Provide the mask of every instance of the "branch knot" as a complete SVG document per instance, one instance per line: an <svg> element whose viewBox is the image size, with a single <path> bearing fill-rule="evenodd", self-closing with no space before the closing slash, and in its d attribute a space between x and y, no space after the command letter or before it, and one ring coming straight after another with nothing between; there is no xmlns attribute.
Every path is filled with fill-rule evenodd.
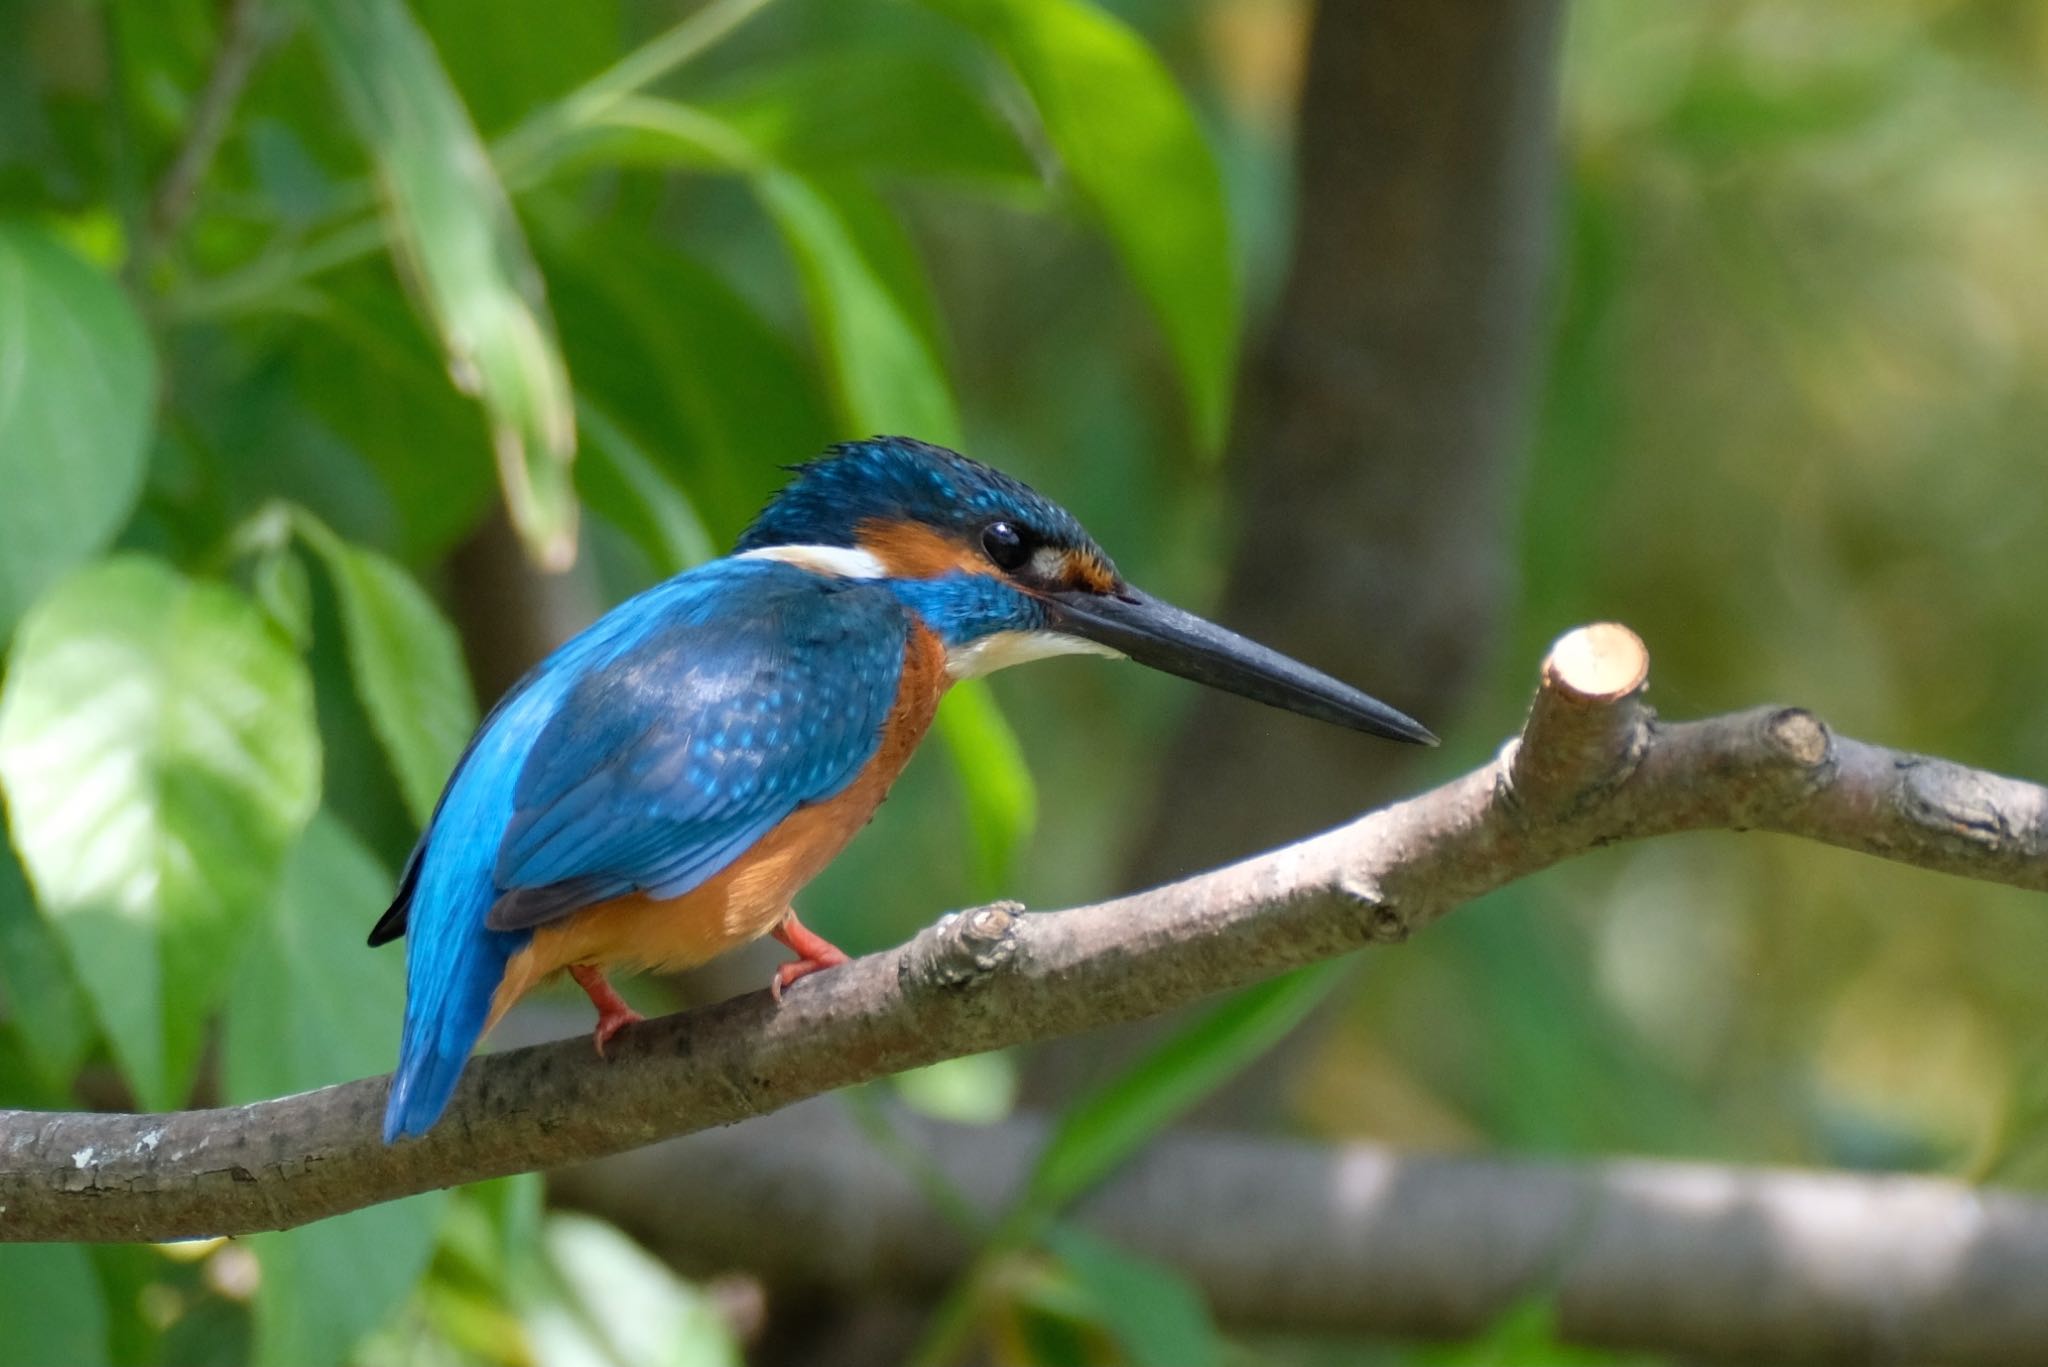
<svg viewBox="0 0 2048 1367"><path fill-rule="evenodd" d="M1805 770L1815 771L1815 779L1824 779L1834 763L1833 735L1825 722L1809 710L1797 707L1784 707L1771 712L1763 722L1763 734L1766 744L1779 757Z"/></svg>
<svg viewBox="0 0 2048 1367"><path fill-rule="evenodd" d="M1338 878L1335 891L1357 905L1364 914L1361 923L1367 941L1376 944L1398 944L1408 939L1413 930L1407 918L1378 881L1368 875L1347 873Z"/></svg>
<svg viewBox="0 0 2048 1367"><path fill-rule="evenodd" d="M905 991L960 988L995 972L1014 958L1025 908L1019 902L1003 901L961 912L951 912L913 939L899 963L898 978Z"/></svg>
<svg viewBox="0 0 2048 1367"><path fill-rule="evenodd" d="M2002 808L1997 790L1980 774L1954 762L1922 756L1904 756L1896 762L1902 778L1895 800L1903 816L1921 827L1960 839L1991 852L2016 844L2014 824Z"/></svg>

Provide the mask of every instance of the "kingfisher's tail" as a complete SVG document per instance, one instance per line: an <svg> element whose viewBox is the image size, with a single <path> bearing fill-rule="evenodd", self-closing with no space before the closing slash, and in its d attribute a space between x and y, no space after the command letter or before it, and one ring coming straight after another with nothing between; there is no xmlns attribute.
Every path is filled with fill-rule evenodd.
<svg viewBox="0 0 2048 1367"><path fill-rule="evenodd" d="M398 1065L388 1095L383 1131L385 1143L427 1131L444 1112L466 1062L488 1023L492 1002L511 957L531 940L531 930L510 932L490 930L485 921L500 892L493 879L499 839L513 816L513 795L533 737L547 723L559 701L560 688L538 670L492 710L465 751L401 880L397 899L372 933L372 944L403 934L407 940L407 998Z"/></svg>
<svg viewBox="0 0 2048 1367"><path fill-rule="evenodd" d="M466 932L448 937L453 943L428 943L416 920L408 970L408 993L399 1062L388 1097L382 1134L387 1145L404 1136L422 1134L440 1118L470 1055L483 1032L495 991L519 938L484 929L481 908L467 922Z"/></svg>

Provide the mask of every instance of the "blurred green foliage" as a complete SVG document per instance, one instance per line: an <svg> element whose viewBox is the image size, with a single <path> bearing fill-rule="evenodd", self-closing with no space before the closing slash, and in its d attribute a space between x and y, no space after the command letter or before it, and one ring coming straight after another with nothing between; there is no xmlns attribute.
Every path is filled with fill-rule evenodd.
<svg viewBox="0 0 2048 1367"><path fill-rule="evenodd" d="M1087 3L834 4L721 0L702 6L510 3L483 25L461 5L400 1L85 6L50 0L9 5L0 172L0 638L9 644L0 743L11 852L0 871L0 1078L7 1102L74 1105L81 1094L155 1107L270 1096L387 1068L403 998L400 957L367 953L359 940L478 714L458 633L429 589L496 501L536 564L560 571L583 549L606 597L715 554L795 461L837 436L899 430L959 444L963 430L945 314L914 225L976 200L1022 222L1064 217L1101 237L1154 312L1200 444L1221 442L1237 337L1236 277L1220 175L1183 92L1143 38ZM7 1323L68 1306L43 1336L7 1336L1 1356L306 1363L355 1357L458 1359L689 1363L730 1360L725 1322L616 1234L586 1222L538 1219L529 1181L461 1198L418 1198L230 1246L47 1255L0 1292ZM1037 802L1018 744L990 694L974 688L953 699L942 724L966 810L951 896L999 886Z"/></svg>
<svg viewBox="0 0 2048 1367"><path fill-rule="evenodd" d="M717 552L795 461L839 437L896 429L971 446L1068 501L1138 577L1195 601L1216 591L1228 516L1216 470L1246 313L1271 296L1290 212L1284 113L1307 15L1299 0L711 0L500 0L275 0L0 0L0 777L10 841L0 848L0 1105L170 1104L275 1095L388 1068L402 999L400 958L359 944L475 715L451 555L503 504L529 553L607 601ZM1658 703L1675 716L1792 697L1858 734L2027 774L2048 771L2048 636L2040 631L2048 340L2038 228L2048 207L2048 14L1993 0L1751 0L1700 8L1579 0L1563 57L1567 147L1552 329L1520 499L1521 596L1495 689L1470 705L1444 763L1478 761L1514 723L1541 646L1578 620L1623 618L1651 642ZM1336 970L1286 981L1222 1007L1067 1114L1043 1170L952 1301L1000 1362L1320 1361L1326 1345L1224 1343L1184 1283L1061 1222L1064 1205L1333 992L1343 1003L1295 1079L1300 1122L1327 1135L1949 1170L2031 1184L2047 1176L2048 1067L2034 1041L2048 928L2027 898L1784 843L1720 837L1616 851L1503 893L1387 957L1363 992ZM379 1207L288 1234L177 1248L0 1248L0 1361L722 1364L737 1353L714 1302L603 1225L546 1213L530 1177ZM1173 684L1082 664L956 694L942 720L952 764L916 767L879 825L820 881L807 914L850 949L890 943L943 907L999 891L1049 905L1114 887L1136 799L1176 716ZM1569 1363L1538 1297L1473 1344L1387 1361ZM1015 1089L987 1062L903 1089L956 1114L999 1115ZM247 46L249 81L215 107L222 53Z"/></svg>

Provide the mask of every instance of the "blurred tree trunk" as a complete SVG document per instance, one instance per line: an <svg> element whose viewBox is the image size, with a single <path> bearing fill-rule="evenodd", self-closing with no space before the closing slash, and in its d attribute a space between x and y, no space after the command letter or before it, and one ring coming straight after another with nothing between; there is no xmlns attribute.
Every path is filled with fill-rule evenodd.
<svg viewBox="0 0 2048 1367"><path fill-rule="evenodd" d="M1556 167L1555 75L1560 6L1552 0L1326 0L1315 12L1297 124L1297 209L1290 272L1276 313L1243 377L1228 463L1241 530L1218 619L1358 685L1438 729L1450 724L1498 642L1512 584L1513 502L1527 412L1539 297L1550 252ZM1356 737L1205 690L1162 767L1155 807L1134 847L1132 883L1156 883L1327 827L1389 797L1414 781L1423 752ZM1129 1054L1096 1041L1045 1052L1031 1091L1049 1103ZM1262 1105L1241 1093L1219 1105L1243 1119ZM1285 1069L1256 1069L1268 1088Z"/></svg>
<svg viewBox="0 0 2048 1367"><path fill-rule="evenodd" d="M1550 0L1334 0L1317 6L1297 129L1298 201L1291 270L1277 313L1243 379L1229 464L1242 531L1218 616L1277 648L1310 661L1440 728L1450 721L1497 642L1512 569L1511 503L1525 419L1539 288L1549 256L1555 162L1554 75L1558 6ZM1358 740L1205 691L1162 772L1158 804L1132 869L1143 882L1165 879L1329 825L1389 796L1411 778L1416 753Z"/></svg>
<svg viewBox="0 0 2048 1367"><path fill-rule="evenodd" d="M532 564L501 506L494 505L489 515L451 555L447 567L448 607L458 627L481 710L486 711L536 663L593 620L602 608L585 556L579 558L579 568L563 574L546 574Z"/></svg>

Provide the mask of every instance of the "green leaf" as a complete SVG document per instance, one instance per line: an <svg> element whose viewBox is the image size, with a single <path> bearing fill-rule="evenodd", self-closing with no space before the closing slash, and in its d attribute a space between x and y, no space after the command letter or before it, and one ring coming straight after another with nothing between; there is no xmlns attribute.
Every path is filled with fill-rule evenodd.
<svg viewBox="0 0 2048 1367"><path fill-rule="evenodd" d="M982 1299L1008 1256L1041 1240L1057 1244L1054 1216L1177 1118L1283 1038L1327 995L1349 964L1336 961L1314 965L1242 991L1165 1042L1110 1083L1067 1109L1042 1152L1025 1188L971 1269L941 1303L913 1360L925 1364L953 1361L972 1332ZM1068 1308L1063 1313L1086 1312L1086 1306Z"/></svg>
<svg viewBox="0 0 2048 1367"><path fill-rule="evenodd" d="M405 998L403 954L365 950L362 933L389 899L393 883L390 874L347 827L325 812L316 814L285 865L276 893L248 930L249 949L235 977L225 1029L224 1078L231 1102L251 1101L388 1071L395 1059Z"/></svg>
<svg viewBox="0 0 2048 1367"><path fill-rule="evenodd" d="M404 295L365 271L325 288L308 308L305 326L289 329L283 351L298 402L351 447L375 473L392 506L373 521L346 517L345 507L303 497L346 534L376 534L378 543L414 564L438 560L473 529L495 498L496 480L474 407L448 385L435 338L421 334ZM277 496L274 483L265 496Z"/></svg>
<svg viewBox="0 0 2048 1367"><path fill-rule="evenodd" d="M1039 1159L1029 1186L1024 1208L1048 1214L1080 1195L1200 1100L1278 1043L1326 996L1350 964L1341 960L1311 966L1244 990L1158 1047L1119 1077L1066 1112Z"/></svg>
<svg viewBox="0 0 2048 1367"><path fill-rule="evenodd" d="M545 244L557 311L576 376L585 437L604 439L590 423L592 405L688 498L715 543L727 542L754 515L777 482L779 469L797 455L814 452L845 431L829 413L816 368L749 302L706 266L626 225L607 221ZM626 526L614 506L605 514Z"/></svg>
<svg viewBox="0 0 2048 1367"><path fill-rule="evenodd" d="M1637 1355L1609 1349L1585 1347L1562 1342L1558 1332L1558 1310L1554 1288L1527 1294L1504 1311L1478 1336L1457 1344L1417 1346L1412 1360L1417 1367L1658 1367L1671 1361L1666 1355Z"/></svg>
<svg viewBox="0 0 2048 1367"><path fill-rule="evenodd" d="M939 304L915 242L889 201L865 180L849 173L805 173L810 186L828 202L857 254L879 282L894 307L907 318L935 357L943 355L943 323ZM940 381L950 384L941 367Z"/></svg>
<svg viewBox="0 0 2048 1367"><path fill-rule="evenodd" d="M141 1101L155 1109L176 1105L189 1089L208 1018L225 991L248 925L271 896L283 858L314 808L319 790L320 755L307 670L279 631L247 596L223 585L189 582L154 560L124 556L80 571L43 598L21 625L0 704L0 772L18 848L38 897Z"/></svg>
<svg viewBox="0 0 2048 1367"><path fill-rule="evenodd" d="M928 5L970 27L1005 57L1031 95L1046 132L1076 187L1102 222L1128 269L1161 321L1188 389L1193 426L1206 449L1218 450L1226 432L1235 368L1240 312L1226 203L1217 166L1187 102L1159 58L1127 25L1084 0L925 0Z"/></svg>
<svg viewBox="0 0 2048 1367"><path fill-rule="evenodd" d="M303 652L313 641L313 606L311 582L303 559L289 544L267 547L257 557L252 572L251 590L269 618Z"/></svg>
<svg viewBox="0 0 2048 1367"><path fill-rule="evenodd" d="M404 1004L403 956L364 950L361 931L390 894L391 877L343 825L324 815L315 817L288 863L278 895L255 926L227 1007L223 1076L231 1100L240 1102L287 1094L386 1070L393 1062ZM255 1302L255 1362L288 1367L349 1360L351 1347L404 1301L431 1255L446 1194L437 1192L360 1210L295 1230L249 1239L263 1272Z"/></svg>
<svg viewBox="0 0 2048 1367"><path fill-rule="evenodd" d="M46 1086L64 1092L95 1039L93 1017L70 965L50 929L37 914L13 851L0 841L0 981L5 987L6 1016L36 1077Z"/></svg>
<svg viewBox="0 0 2048 1367"><path fill-rule="evenodd" d="M906 1107L921 1114L960 1124L989 1125L1001 1121L1014 1111L1019 1083L1015 1061L1006 1053L994 1052L967 1055L899 1073L890 1078L891 1090Z"/></svg>
<svg viewBox="0 0 2048 1367"><path fill-rule="evenodd" d="M559 569L574 561L576 506L570 473L575 435L572 393L538 270L485 149L431 44L401 0L304 0L317 38L350 116L370 148L388 200L393 253L433 318L459 386L478 394L490 418L508 510L538 564Z"/></svg>
<svg viewBox="0 0 2048 1367"><path fill-rule="evenodd" d="M668 101L635 97L621 102L603 117L606 126L635 136L644 153L668 148L682 160L718 166L746 175L796 258L806 300L830 372L841 417L853 431L910 433L941 444L959 445L959 421L951 389L910 308L891 290L885 270L863 252L854 228L828 195L807 177L779 165L737 129L702 110Z"/></svg>
<svg viewBox="0 0 2048 1367"><path fill-rule="evenodd" d="M796 256L807 302L833 377L839 408L850 428L863 433L909 433L945 446L961 445L960 422L951 388L910 307L890 289L882 265L861 252L853 225L818 187L797 173L772 169L756 177L756 189Z"/></svg>
<svg viewBox="0 0 2048 1367"><path fill-rule="evenodd" d="M686 495L662 471L657 461L595 403L583 398L577 406L585 437L584 455L579 466L579 486L591 507L633 538L658 572L669 575L717 556L716 547Z"/></svg>
<svg viewBox="0 0 2048 1367"><path fill-rule="evenodd" d="M1030 768L1017 737L998 706L986 680L965 680L954 686L942 701L936 721L937 731L946 744L965 798L971 838L971 869L976 896L993 896L1002 889L1015 856L1036 826L1037 796Z"/></svg>
<svg viewBox="0 0 2048 1367"><path fill-rule="evenodd" d="M743 82L705 105L778 161L810 171L858 171L975 182L1014 191L1036 185L1037 168L1011 128L998 118L986 96L970 86L953 64L928 53L903 50L886 38L858 35L848 42L746 73Z"/></svg>
<svg viewBox="0 0 2048 1367"><path fill-rule="evenodd" d="M557 1214L548 1220L544 1238L548 1259L567 1296L534 1304L528 1314L528 1326L538 1361L584 1363L606 1367L737 1367L742 1359L721 1317L703 1293L681 1279L616 1228L589 1217Z"/></svg>
<svg viewBox="0 0 2048 1367"><path fill-rule="evenodd" d="M0 1336L0 1367L50 1367L54 1364L91 1364L109 1361L107 1308L95 1267L86 1250L78 1244L0 1244L0 1323L8 1327Z"/></svg>
<svg viewBox="0 0 2048 1367"><path fill-rule="evenodd" d="M1091 1317L1119 1343L1133 1367L1208 1367L1222 1360L1223 1346L1200 1292L1186 1279L1168 1267L1120 1249L1073 1226L1059 1225L1050 1231L1046 1242L1078 1283Z"/></svg>
<svg viewBox="0 0 2048 1367"><path fill-rule="evenodd" d="M455 631L429 597L401 567L380 554L345 542L312 516L300 512L296 522L309 545L323 558L336 592L358 695L388 756L411 815L423 827L477 722L474 695Z"/></svg>
<svg viewBox="0 0 2048 1367"><path fill-rule="evenodd" d="M155 359L140 319L117 284L35 229L18 223L0 223L0 491L0 640L41 591L103 546L126 521L140 491L151 426L156 384Z"/></svg>
<svg viewBox="0 0 2048 1367"><path fill-rule="evenodd" d="M481 22L473 0L414 0L413 8L441 52L449 74L481 128L497 128L531 112L537 103L556 97L616 57L622 48L620 0L578 0L573 5L554 0L494 0L488 22Z"/></svg>
<svg viewBox="0 0 2048 1367"><path fill-rule="evenodd" d="M532 1350L519 1317L550 1294L541 1248L545 1187L540 1173L526 1173L467 1185L450 1194L432 1260L413 1302L414 1310L366 1341L358 1359L365 1364L410 1361L423 1331L457 1350L462 1362L535 1363L542 1361Z"/></svg>

